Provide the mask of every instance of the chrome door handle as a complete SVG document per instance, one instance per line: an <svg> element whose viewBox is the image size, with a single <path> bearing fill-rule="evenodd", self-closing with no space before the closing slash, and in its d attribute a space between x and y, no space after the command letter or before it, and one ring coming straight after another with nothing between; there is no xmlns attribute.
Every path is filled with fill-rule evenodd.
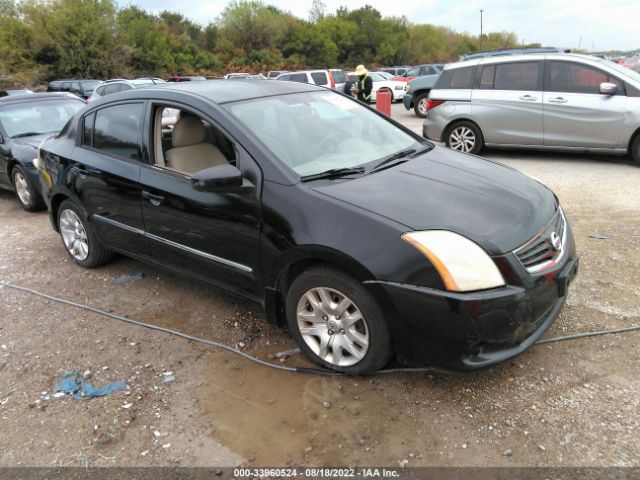
<svg viewBox="0 0 640 480"><path fill-rule="evenodd" d="M561 104L566 103L569 101L561 97L554 97L556 98L551 98L550 97L549 102L553 103L557 103Z"/></svg>
<svg viewBox="0 0 640 480"><path fill-rule="evenodd" d="M519 99L525 101L536 101L537 99L538 98L530 95L522 95L524 96L520 96Z"/></svg>
<svg viewBox="0 0 640 480"><path fill-rule="evenodd" d="M151 204L156 207L161 205L164 200L164 197L160 195L156 195L144 190L143 189L142 194L143 197L148 199Z"/></svg>

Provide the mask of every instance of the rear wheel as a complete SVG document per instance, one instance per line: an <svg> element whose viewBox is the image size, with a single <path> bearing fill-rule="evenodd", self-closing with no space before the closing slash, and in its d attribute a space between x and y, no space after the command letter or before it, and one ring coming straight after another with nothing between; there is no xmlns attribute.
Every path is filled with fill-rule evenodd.
<svg viewBox="0 0 640 480"><path fill-rule="evenodd" d="M44 203L40 194L22 166L16 165L12 170L12 180L18 200L22 208L28 211L36 211L44 208Z"/></svg>
<svg viewBox="0 0 640 480"><path fill-rule="evenodd" d="M428 92L419 95L416 99L414 103L414 111L416 115L422 118L427 118L427 108Z"/></svg>
<svg viewBox="0 0 640 480"><path fill-rule="evenodd" d="M97 267L111 259L112 253L104 248L104 247L98 240L95 232L92 226L84 217L82 210L72 200L65 200L60 206L58 213L58 225L60 233L65 249L73 261L82 267L89 268Z"/></svg>
<svg viewBox="0 0 640 480"><path fill-rule="evenodd" d="M450 126L445 135L445 143L447 147L464 153L477 154L482 150L484 143L480 130L473 122L463 121L454 124Z"/></svg>
<svg viewBox="0 0 640 480"><path fill-rule="evenodd" d="M329 266L320 266L307 269L294 280L287 293L286 306L287 320L292 335L306 356L319 365L347 374L356 375L371 373L383 367L389 362L392 352L390 336L384 314L376 301L358 281L346 274Z"/></svg>

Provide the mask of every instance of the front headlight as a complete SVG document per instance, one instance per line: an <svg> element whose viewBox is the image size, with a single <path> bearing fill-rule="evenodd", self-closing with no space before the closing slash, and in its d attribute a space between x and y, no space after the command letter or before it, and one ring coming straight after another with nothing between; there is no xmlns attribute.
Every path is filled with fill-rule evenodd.
<svg viewBox="0 0 640 480"><path fill-rule="evenodd" d="M428 258L441 276L447 290L459 292L467 292L504 286L505 282L495 263L481 247L472 241L456 233L444 230L406 232L400 237L416 248Z"/></svg>
<svg viewBox="0 0 640 480"><path fill-rule="evenodd" d="M405 87L405 93L410 93L411 89L411 87L408 83Z"/></svg>

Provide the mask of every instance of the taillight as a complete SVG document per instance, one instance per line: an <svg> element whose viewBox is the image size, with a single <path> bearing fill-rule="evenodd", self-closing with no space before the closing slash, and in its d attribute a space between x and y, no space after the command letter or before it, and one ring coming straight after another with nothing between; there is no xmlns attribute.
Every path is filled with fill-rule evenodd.
<svg viewBox="0 0 640 480"><path fill-rule="evenodd" d="M328 73L330 81L330 88L335 90L335 86L336 86L335 82L334 77L331 71L328 71Z"/></svg>
<svg viewBox="0 0 640 480"><path fill-rule="evenodd" d="M428 99L427 102L426 106L427 110L433 109L434 108L446 102L442 100L436 100Z"/></svg>

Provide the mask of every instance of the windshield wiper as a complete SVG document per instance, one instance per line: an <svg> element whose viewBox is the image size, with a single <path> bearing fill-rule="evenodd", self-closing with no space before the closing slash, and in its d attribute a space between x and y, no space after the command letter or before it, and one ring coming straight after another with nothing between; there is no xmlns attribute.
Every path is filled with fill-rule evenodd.
<svg viewBox="0 0 640 480"><path fill-rule="evenodd" d="M370 171L370 174L380 169L384 166L396 160L403 159L416 152L417 149L412 148L403 150L386 158L373 167ZM408 160L403 160L406 161Z"/></svg>
<svg viewBox="0 0 640 480"><path fill-rule="evenodd" d="M17 138L31 136L39 135L43 132L25 132L13 136L10 138Z"/></svg>
<svg viewBox="0 0 640 480"><path fill-rule="evenodd" d="M314 174L301 177L302 182L320 179L324 179L337 178L353 174L360 174L365 173L364 167L356 167L352 168L337 168Z"/></svg>

